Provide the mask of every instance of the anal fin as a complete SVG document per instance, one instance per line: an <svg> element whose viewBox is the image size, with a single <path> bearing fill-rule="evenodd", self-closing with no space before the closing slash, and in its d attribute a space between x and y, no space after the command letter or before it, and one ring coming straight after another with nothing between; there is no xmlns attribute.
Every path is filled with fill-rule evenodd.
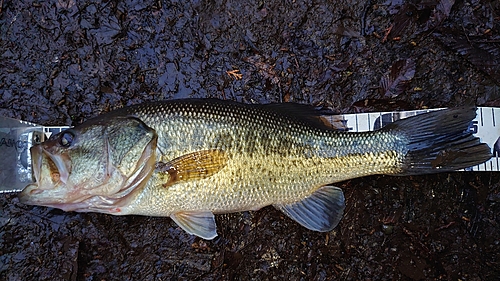
<svg viewBox="0 0 500 281"><path fill-rule="evenodd" d="M289 217L305 227L312 230L322 232L330 231L336 227L340 221L343 215L345 207L345 201L343 192L340 188L332 186L323 186L308 197L300 201L284 205L280 204L276 204L273 206L280 210Z"/></svg>
<svg viewBox="0 0 500 281"><path fill-rule="evenodd" d="M195 212L181 212L171 215L172 220L184 230L188 233L194 235L198 236L204 239L211 240L217 236L215 219L213 213L209 211L199 211Z"/></svg>

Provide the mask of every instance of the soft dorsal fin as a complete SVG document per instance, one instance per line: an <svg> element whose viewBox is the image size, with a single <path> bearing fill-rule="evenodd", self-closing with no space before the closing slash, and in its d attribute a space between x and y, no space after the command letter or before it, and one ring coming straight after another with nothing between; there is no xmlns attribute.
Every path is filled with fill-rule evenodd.
<svg viewBox="0 0 500 281"><path fill-rule="evenodd" d="M310 126L322 129L331 130L336 130L331 123L326 120L323 116L328 115L334 115L335 113L329 109L302 104L294 103L273 103L269 104L265 104L253 105L251 106L259 107L263 109L273 111L292 119L305 123Z"/></svg>
<svg viewBox="0 0 500 281"><path fill-rule="evenodd" d="M213 213L209 211L198 211L196 212L181 212L171 215L172 220L184 230L188 233L194 235L198 236L204 239L211 240L217 236L216 228L216 224Z"/></svg>
<svg viewBox="0 0 500 281"><path fill-rule="evenodd" d="M216 173L226 165L228 158L224 152L220 150L213 149L211 150L202 150L186 154L176 158L166 163L160 162L156 163L156 171L159 172L168 173L169 177L165 184L162 186L167 187L179 181L186 181L206 178Z"/></svg>
<svg viewBox="0 0 500 281"><path fill-rule="evenodd" d="M309 229L321 232L330 231L337 226L341 219L345 208L345 204L343 192L340 188L332 186L323 186L308 197L300 201L285 205L275 204L274 206L288 216L303 226Z"/></svg>

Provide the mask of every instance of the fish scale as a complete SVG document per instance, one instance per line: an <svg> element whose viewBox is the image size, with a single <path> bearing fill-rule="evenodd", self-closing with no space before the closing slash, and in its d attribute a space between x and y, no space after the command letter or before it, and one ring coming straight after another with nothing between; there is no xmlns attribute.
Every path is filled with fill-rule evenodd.
<svg viewBox="0 0 500 281"><path fill-rule="evenodd" d="M274 202L285 203L293 202L305 197L323 185L373 173L394 173L400 170L395 164L404 156L397 158L396 147L388 145L396 141L396 137L385 134L364 133L356 135L307 127L298 120L294 120L265 110L254 110L242 106L224 107L206 103L197 106L187 103L163 108L157 105L151 110L146 107L130 108L128 113L138 117L158 132L168 132L174 130L185 132L184 138L166 133L159 138L158 145L160 151L159 160L172 159L184 154L207 149L223 149L231 159L219 173L210 178L178 184L175 189L154 188L163 182L149 184L151 193L158 194L145 199L160 198L151 203L139 202L138 206L158 206L156 210L152 208L145 208L144 215L172 214L172 203L164 199L168 197L178 198L183 194L190 194L191 201L180 207L184 210L193 210L200 208L217 212L245 210L252 206L268 205ZM267 174L278 175L281 180L278 182L270 180ZM364 170L352 169L362 163L369 163ZM250 197L231 196L237 190ZM267 190L274 195L270 199L262 190ZM149 122L149 120L159 120L161 115L165 122ZM139 213L138 208L131 208L130 213ZM192 143L187 144L183 141L192 139L198 140ZM383 146L370 146L374 143L386 143ZM343 154L350 154L348 158L338 158ZM262 167L261 163L273 163ZM375 150L370 152L371 147Z"/></svg>

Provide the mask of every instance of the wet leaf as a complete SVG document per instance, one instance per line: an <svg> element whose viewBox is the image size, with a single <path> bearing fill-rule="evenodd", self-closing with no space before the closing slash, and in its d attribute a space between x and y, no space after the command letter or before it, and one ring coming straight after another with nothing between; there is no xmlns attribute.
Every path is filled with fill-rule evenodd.
<svg viewBox="0 0 500 281"><path fill-rule="evenodd" d="M350 27L346 27L342 25L340 25L333 29L333 33L339 35L343 36L356 38L361 37L360 33L356 30Z"/></svg>
<svg viewBox="0 0 500 281"><path fill-rule="evenodd" d="M495 81L497 85L500 85L500 35L496 38L488 38L476 36L467 36L456 30L452 30L446 29L434 34L443 44L465 57L469 62L480 70L486 73Z"/></svg>
<svg viewBox="0 0 500 281"><path fill-rule="evenodd" d="M415 6L407 3L401 7L398 13L394 16L393 24L389 27L388 32L384 40L393 40L393 39L401 36L410 24L416 20L417 16L417 11Z"/></svg>
<svg viewBox="0 0 500 281"><path fill-rule="evenodd" d="M254 56L244 58L243 60L248 63L253 64L255 68L257 68L258 71L261 76L265 79L276 85L279 84L279 78L275 70L274 69L274 65L269 65L266 61L262 56L258 55L254 55Z"/></svg>
<svg viewBox="0 0 500 281"><path fill-rule="evenodd" d="M433 10L433 12L426 24L426 29L433 29L437 27L448 17L453 6L455 2L455 0L440 0Z"/></svg>
<svg viewBox="0 0 500 281"><path fill-rule="evenodd" d="M383 96L387 98L393 98L399 95L405 91L409 85L409 83L415 74L416 65L414 59L409 59L405 60L398 60L391 66L389 74L387 74L381 79L380 84L380 90Z"/></svg>
<svg viewBox="0 0 500 281"><path fill-rule="evenodd" d="M455 2L455 0L442 0L434 1L424 1L416 4L409 2L404 4L399 10L395 16L392 24L385 39L392 40L401 36L407 31L412 23L416 23L421 27L415 31L415 34L419 34L423 32L431 31L440 26L445 19L449 16L451 9ZM393 11L397 5L391 6Z"/></svg>

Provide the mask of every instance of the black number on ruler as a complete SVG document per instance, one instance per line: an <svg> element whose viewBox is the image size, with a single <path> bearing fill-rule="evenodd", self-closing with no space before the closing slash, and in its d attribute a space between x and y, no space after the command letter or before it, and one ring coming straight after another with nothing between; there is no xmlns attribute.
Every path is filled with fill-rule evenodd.
<svg viewBox="0 0 500 281"><path fill-rule="evenodd" d="M476 134L478 131L478 121L474 120L472 121L471 121L467 130L468 131L474 134Z"/></svg>

